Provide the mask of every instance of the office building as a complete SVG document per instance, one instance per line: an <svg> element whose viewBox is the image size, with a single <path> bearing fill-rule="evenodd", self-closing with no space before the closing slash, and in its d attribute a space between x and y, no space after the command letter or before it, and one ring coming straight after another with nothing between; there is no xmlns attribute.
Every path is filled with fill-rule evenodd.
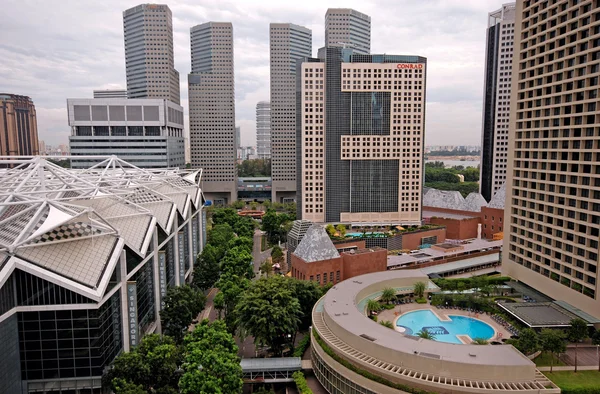
<svg viewBox="0 0 600 394"><path fill-rule="evenodd" d="M125 89L108 89L104 90L94 90L93 93L93 98L98 99L114 98L125 99L127 98L127 90Z"/></svg>
<svg viewBox="0 0 600 394"><path fill-rule="evenodd" d="M155 98L166 99L179 105L180 101L179 73L174 67L174 55L172 13L167 5L151 4L142 4L123 12L127 90L129 98Z"/></svg>
<svg viewBox="0 0 600 394"><path fill-rule="evenodd" d="M272 202L291 202L295 200L297 187L296 168L296 64L298 60L311 56L312 50L312 32L307 28L289 23L270 23L270 92L271 114L271 159L273 187L272 192Z"/></svg>
<svg viewBox="0 0 600 394"><path fill-rule="evenodd" d="M329 8L326 13L325 18L325 48L330 47L352 48L356 54L369 54L371 45L371 18L367 15L352 9Z"/></svg>
<svg viewBox="0 0 600 394"><path fill-rule="evenodd" d="M202 251L205 238L205 215L200 187L200 171L140 169L114 157L85 172L62 168L38 157L8 161L13 167L0 180L0 216L4 224L0 230L0 380L0 393L102 393L101 376L118 354L139 344L141 338L148 333L161 333L159 314L168 287L189 283L196 256Z"/></svg>
<svg viewBox="0 0 600 394"><path fill-rule="evenodd" d="M46 145L44 140L38 140L39 152L40 155L46 155Z"/></svg>
<svg viewBox="0 0 600 394"><path fill-rule="evenodd" d="M480 192L488 202L496 192L506 182L506 175L511 86L512 64L515 15L515 3L503 4L500 9L489 14L488 19L485 70L481 157L480 170Z"/></svg>
<svg viewBox="0 0 600 394"><path fill-rule="evenodd" d="M327 48L325 62L316 59L302 63L299 72L299 89L298 111L301 119L299 123L298 175L300 180L297 217L319 223L328 222L390 224L421 224L421 209L424 123L425 118L426 58L418 56L372 55L353 54L353 49Z"/></svg>
<svg viewBox="0 0 600 394"><path fill-rule="evenodd" d="M236 126L235 129L235 148L238 149L240 148L241 134L241 130L240 126Z"/></svg>
<svg viewBox="0 0 600 394"><path fill-rule="evenodd" d="M71 129L69 144L71 155L75 156L71 160L72 168L87 168L103 160L102 158L77 158L76 156L107 156L114 155L141 168L185 167L185 160L183 107L163 99L67 99L69 125Z"/></svg>
<svg viewBox="0 0 600 394"><path fill-rule="evenodd" d="M270 102L266 101L261 101L257 103L256 112L256 122L257 144L257 154L259 159L271 159L271 114L270 116L271 109Z"/></svg>
<svg viewBox="0 0 600 394"><path fill-rule="evenodd" d="M600 202L600 123L598 89L600 74L600 19L599 1L526 1L516 2L514 73L511 100L511 120L509 130L509 160L505 210L505 232L503 252L503 272L549 296L585 313L600 322L599 270Z"/></svg>
<svg viewBox="0 0 600 394"><path fill-rule="evenodd" d="M32 99L26 96L12 94L0 93L0 156L39 155L36 111Z"/></svg>
<svg viewBox="0 0 600 394"><path fill-rule="evenodd" d="M188 77L189 91L189 119L192 168L203 168L203 191L210 201L227 204L237 199L236 164L237 151L236 146L234 73L233 34L232 24L227 22L208 22L191 28L191 73Z"/></svg>

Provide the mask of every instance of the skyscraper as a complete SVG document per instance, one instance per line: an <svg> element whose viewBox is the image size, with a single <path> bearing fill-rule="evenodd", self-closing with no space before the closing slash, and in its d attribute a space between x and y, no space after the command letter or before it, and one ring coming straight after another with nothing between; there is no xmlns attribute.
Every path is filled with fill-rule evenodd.
<svg viewBox="0 0 600 394"><path fill-rule="evenodd" d="M163 98L179 104L180 100L179 73L174 68L173 39L172 13L167 5L151 4L142 4L123 12L126 70L128 98Z"/></svg>
<svg viewBox="0 0 600 394"><path fill-rule="evenodd" d="M480 192L486 200L490 201L495 192L503 185L506 179L508 132L510 105L511 82L515 13L515 3L504 4L499 10L490 13L488 18L487 41L485 70L481 160L480 171Z"/></svg>
<svg viewBox="0 0 600 394"><path fill-rule="evenodd" d="M511 119L509 131L508 175L506 197L503 272L557 300L561 300L596 318L600 318L599 274L600 198L600 122L598 90L600 75L600 23L597 0L571 1L525 1L516 2L514 73L511 98Z"/></svg>
<svg viewBox="0 0 600 394"><path fill-rule="evenodd" d="M39 155L36 109L30 97L20 95L0 93L0 155L6 156Z"/></svg>
<svg viewBox="0 0 600 394"><path fill-rule="evenodd" d="M367 15L352 9L331 8L327 10L325 17L325 47L341 47L354 49L354 53L361 54L369 54L371 45L371 18Z"/></svg>
<svg viewBox="0 0 600 394"><path fill-rule="evenodd" d="M256 121L257 143L257 154L259 159L271 159L271 132L270 128L271 118L270 114L271 110L270 102L266 101L261 101L257 103L256 112Z"/></svg>
<svg viewBox="0 0 600 394"><path fill-rule="evenodd" d="M354 54L352 49L332 47L326 49L325 62L315 59L302 63L299 71L298 130L298 171L299 181L298 218L316 222L421 224L422 159L425 116L426 58L417 56L375 55Z"/></svg>
<svg viewBox="0 0 600 394"><path fill-rule="evenodd" d="M271 140L272 190L272 202L294 201L296 196L296 60L311 56L312 50L312 32L307 28L289 23L270 23L270 92L271 114Z"/></svg>
<svg viewBox="0 0 600 394"><path fill-rule="evenodd" d="M189 90L189 116L192 168L203 168L203 192L216 203L229 203L237 199L236 186L236 147L233 37L233 25L228 22L208 22L191 28L191 73L188 78Z"/></svg>

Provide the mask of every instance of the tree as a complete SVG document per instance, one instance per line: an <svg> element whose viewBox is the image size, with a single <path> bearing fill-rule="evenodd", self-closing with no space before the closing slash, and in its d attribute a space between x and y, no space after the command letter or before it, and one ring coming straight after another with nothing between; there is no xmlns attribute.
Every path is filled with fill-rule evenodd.
<svg viewBox="0 0 600 394"><path fill-rule="evenodd" d="M385 327L392 329L394 329L394 326L392 322L390 321L380 321L379 324Z"/></svg>
<svg viewBox="0 0 600 394"><path fill-rule="evenodd" d="M106 371L102 378L103 386L108 388L117 393L137 394L136 387L140 385L145 392L168 392L168 389L176 389L178 381L178 376L176 372L181 362L181 354L172 338L155 334L151 334L144 337L138 346L134 348L129 352L122 353L114 360L112 365Z"/></svg>
<svg viewBox="0 0 600 394"><path fill-rule="evenodd" d="M436 339L435 335L424 329L423 329L417 333L417 336L423 339L434 340Z"/></svg>
<svg viewBox="0 0 600 394"><path fill-rule="evenodd" d="M288 278L280 276L274 276L267 278L263 278L252 282L238 304L236 311L238 315L238 325L247 332L254 337L255 344L261 346L268 345L275 354L282 355L285 345L293 345L293 339L301 322L302 312L298 299L294 296L291 284Z"/></svg>
<svg viewBox="0 0 600 394"><path fill-rule="evenodd" d="M302 330L306 330L311 325L312 319L312 309L319 299L324 295L328 288L319 286L315 281L298 280L293 278L288 278L288 281L292 287L293 296L297 298L302 312L301 320L299 328Z"/></svg>
<svg viewBox="0 0 600 394"><path fill-rule="evenodd" d="M566 345L564 339L564 334L562 331L549 329L542 329L539 339L541 345L542 351L550 353L551 357L551 368L550 372L552 372L554 356L565 351L566 349Z"/></svg>
<svg viewBox="0 0 600 394"><path fill-rule="evenodd" d="M232 229L238 221L240 217L237 213L235 209L231 208L216 208L212 214L212 220L215 225L224 224L228 224Z"/></svg>
<svg viewBox="0 0 600 394"><path fill-rule="evenodd" d="M243 294L249 286L250 280L243 276L236 275L229 271L224 271L216 285L216 287L221 291L215 297L215 308L217 308L217 300L219 304L219 311L223 313L225 322L230 332L233 333L238 329L237 321L236 308ZM222 297L218 295L222 293Z"/></svg>
<svg viewBox="0 0 600 394"><path fill-rule="evenodd" d="M600 330L596 330L592 336L592 343L593 345L600 346ZM598 363L598 370L600 373L600 358L599 356Z"/></svg>
<svg viewBox="0 0 600 394"><path fill-rule="evenodd" d="M243 247L235 247L228 250L221 261L220 269L222 274L225 272L230 272L231 274L250 279L254 277L253 256Z"/></svg>
<svg viewBox="0 0 600 394"><path fill-rule="evenodd" d="M380 303L374 300L371 299L367 301L367 306L366 304L367 310L367 314L370 315L374 312L378 312L382 310L383 308Z"/></svg>
<svg viewBox="0 0 600 394"><path fill-rule="evenodd" d="M254 246L253 238L251 237L239 236L230 240L228 245L228 249L231 249L236 247L240 247L247 251L247 252L251 254L253 250L253 244Z"/></svg>
<svg viewBox="0 0 600 394"><path fill-rule="evenodd" d="M242 200L237 200L231 204L232 207L236 209L243 209L245 206L246 205L244 201Z"/></svg>
<svg viewBox="0 0 600 394"><path fill-rule="evenodd" d="M261 264L259 268L260 272L266 276L267 277L271 274L273 273L272 261L266 260Z"/></svg>
<svg viewBox="0 0 600 394"><path fill-rule="evenodd" d="M346 233L346 227L342 224L338 224L335 229L339 234L340 237L345 237Z"/></svg>
<svg viewBox="0 0 600 394"><path fill-rule="evenodd" d="M574 372L577 372L578 365L577 361L578 357L578 343L587 338L588 338L588 329L587 325L585 321L579 318L574 318L576 319L571 320L569 330L568 328L567 334L570 341L575 343L575 367Z"/></svg>
<svg viewBox="0 0 600 394"><path fill-rule="evenodd" d="M204 308L206 297L198 290L196 290L187 285L168 288L166 296L164 300L165 305L163 309L160 313L162 326L166 335L172 336L177 343L181 343L185 333L192 322Z"/></svg>
<svg viewBox="0 0 600 394"><path fill-rule="evenodd" d="M281 239L282 231L281 226L283 223L285 218L284 215L278 215L274 209L269 209L263 217L262 220L262 230L267 233L267 237L270 243L274 244L278 243Z"/></svg>
<svg viewBox="0 0 600 394"><path fill-rule="evenodd" d="M335 227L331 224L328 224L325 229L327 233L330 237L334 237L336 233Z"/></svg>
<svg viewBox="0 0 600 394"><path fill-rule="evenodd" d="M463 293L466 289L466 286L464 282L463 281L459 281L456 286L456 290L457 289L459 293Z"/></svg>
<svg viewBox="0 0 600 394"><path fill-rule="evenodd" d="M518 340L516 341L515 345L523 354L528 355L533 353L538 350L540 345L537 333L533 329L529 328L526 328L520 331Z"/></svg>
<svg viewBox="0 0 600 394"><path fill-rule="evenodd" d="M423 298L426 287L425 283L420 281L419 281L414 284L414 289L413 291L415 295L415 297L419 298Z"/></svg>
<svg viewBox="0 0 600 394"><path fill-rule="evenodd" d="M219 394L241 393L243 384L240 361L237 355L238 349L232 336L227 331L227 327L223 321L217 320L212 323L205 320L195 327L194 331L185 337L183 363L182 368L184 372L179 382L179 387L182 394L210 393Z"/></svg>
<svg viewBox="0 0 600 394"><path fill-rule="evenodd" d="M214 245L219 251L220 260L226 252L228 243L234 238L234 234L233 230L231 226L227 224L217 224L209 231L207 239L208 243Z"/></svg>
<svg viewBox="0 0 600 394"><path fill-rule="evenodd" d="M272 260L273 264L283 264L284 260L284 256L282 250L279 246L278 247L277 245L272 248L271 255Z"/></svg>
<svg viewBox="0 0 600 394"><path fill-rule="evenodd" d="M237 222L233 225L233 229L235 233L240 237L247 237L252 238L254 234L254 223L252 218L248 217L238 217Z"/></svg>
<svg viewBox="0 0 600 394"><path fill-rule="evenodd" d="M477 345L485 345L489 344L488 340L487 340L483 338L475 338L472 340L472 344Z"/></svg>
<svg viewBox="0 0 600 394"><path fill-rule="evenodd" d="M388 304L396 298L396 292L393 288L387 287L383 289L382 294L380 298L381 301L386 303L387 304Z"/></svg>
<svg viewBox="0 0 600 394"><path fill-rule="evenodd" d="M194 269L193 283L194 287L204 291L213 287L219 277L220 269L220 260L223 256L220 256L221 251L216 247L209 243L205 247L197 259Z"/></svg>

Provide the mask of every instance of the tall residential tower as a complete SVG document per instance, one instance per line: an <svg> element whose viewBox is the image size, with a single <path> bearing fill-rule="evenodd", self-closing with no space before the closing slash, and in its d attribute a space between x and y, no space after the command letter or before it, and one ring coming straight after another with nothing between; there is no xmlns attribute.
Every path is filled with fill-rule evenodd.
<svg viewBox="0 0 600 394"><path fill-rule="evenodd" d="M271 114L271 130L272 198L272 202L294 201L296 196L296 64L299 59L310 57L312 52L312 32L307 28L289 23L270 23L270 92Z"/></svg>
<svg viewBox="0 0 600 394"><path fill-rule="evenodd" d="M337 47L350 48L354 49L354 53L361 54L369 54L371 45L371 18L367 15L352 9L347 9L331 8L327 10L325 17L325 47Z"/></svg>
<svg viewBox="0 0 600 394"><path fill-rule="evenodd" d="M315 59L302 63L298 78L298 109L300 122L298 126L298 173L299 181L298 218L315 222L334 222L371 224L421 224L422 159L425 116L426 58L417 56L373 55L354 54L352 49L334 47L325 49L325 62Z"/></svg>
<svg viewBox="0 0 600 394"><path fill-rule="evenodd" d="M270 128L271 116L271 109L270 102L266 101L261 101L257 103L256 112L256 121L257 143L257 154L259 159L271 159L271 132Z"/></svg>
<svg viewBox="0 0 600 394"><path fill-rule="evenodd" d="M151 4L142 4L123 12L126 70L128 98L157 98L166 99L178 104L180 103L179 74L174 67L172 13L167 5Z"/></svg>
<svg viewBox="0 0 600 394"><path fill-rule="evenodd" d="M233 28L230 22L208 22L191 28L191 72L188 77L189 91L189 119L192 168L203 168L203 191L208 198L218 203L229 203L237 199L236 186L236 155L235 104L233 40Z"/></svg>
<svg viewBox="0 0 600 394"><path fill-rule="evenodd" d="M515 3L505 4L498 10L490 13L488 19L486 58L485 69L481 164L480 169L480 192L486 200L490 201L495 192L503 185L506 179L508 136L513 48L515 15Z"/></svg>
<svg viewBox="0 0 600 394"><path fill-rule="evenodd" d="M600 320L600 280L599 257L600 217L600 122L598 87L600 83L600 16L598 0L567 1L525 1L516 2L514 76L512 85L507 186L506 190L505 229L502 266L503 272L557 300L564 302Z"/></svg>

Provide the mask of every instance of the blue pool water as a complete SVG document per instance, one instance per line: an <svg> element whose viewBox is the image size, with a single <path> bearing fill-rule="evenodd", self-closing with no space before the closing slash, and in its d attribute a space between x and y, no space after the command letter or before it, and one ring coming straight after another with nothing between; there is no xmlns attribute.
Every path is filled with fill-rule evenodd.
<svg viewBox="0 0 600 394"><path fill-rule="evenodd" d="M402 316L397 320L396 325L405 328L408 335L415 335L423 329L425 329L435 335L435 341L460 344L462 343L457 337L457 335L469 335L471 339L480 338L488 340L492 338L494 334L494 329L489 325L479 320L464 316L454 315L448 315L452 321L440 321L434 313L428 310L420 310L407 313Z"/></svg>
<svg viewBox="0 0 600 394"><path fill-rule="evenodd" d="M350 232L345 234L347 235L345 236L358 237L359 237L363 235L363 233L361 232ZM367 236L372 235L376 235L383 234L382 232L368 232L364 234Z"/></svg>

